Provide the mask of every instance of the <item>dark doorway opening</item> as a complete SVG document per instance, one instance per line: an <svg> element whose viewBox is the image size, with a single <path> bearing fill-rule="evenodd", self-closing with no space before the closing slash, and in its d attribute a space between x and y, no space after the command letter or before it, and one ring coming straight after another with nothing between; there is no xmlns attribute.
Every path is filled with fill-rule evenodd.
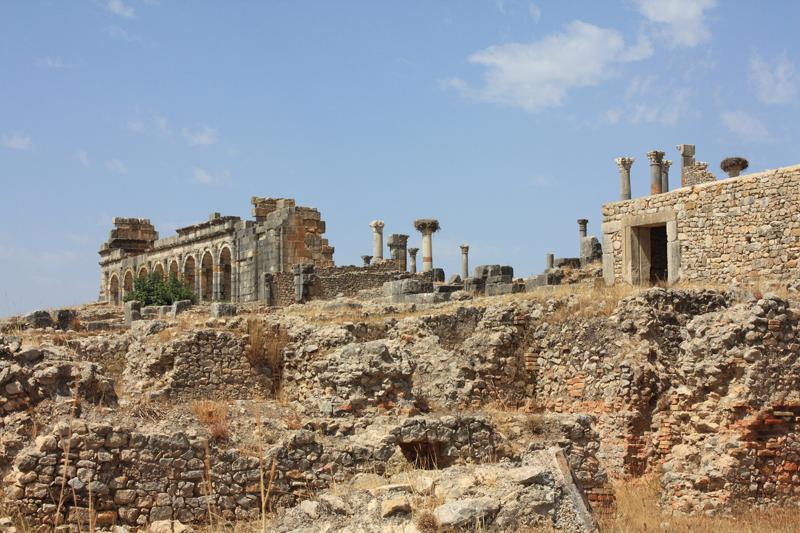
<svg viewBox="0 0 800 533"><path fill-rule="evenodd" d="M650 269L649 278L650 282L654 284L667 282L667 236L666 225L661 226L654 226L650 228Z"/></svg>

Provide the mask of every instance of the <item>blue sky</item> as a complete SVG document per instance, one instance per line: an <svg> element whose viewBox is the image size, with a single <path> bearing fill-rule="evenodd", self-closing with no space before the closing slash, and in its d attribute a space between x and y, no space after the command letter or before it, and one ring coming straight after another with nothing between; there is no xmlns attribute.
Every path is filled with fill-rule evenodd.
<svg viewBox="0 0 800 533"><path fill-rule="evenodd" d="M386 220L385 233L411 233L410 244L419 245L412 219L438 217L443 229L434 239L434 263L456 273L460 242L471 244L471 264L511 263L519 277L541 272L548 250L565 257L577 255L577 218L590 218L589 233L599 231L600 204L618 197L617 155L634 155L633 195L643 195L649 186L645 152L659 148L677 162L677 143L697 144L698 157L720 176L719 161L730 154L748 157L753 171L799 163L798 79L800 3L786 1L756 2L712 0L545 1L483 0L464 1L218 2L165 0L78 0L67 2L3 1L0 11L0 315L94 300L99 286L98 247L107 237L113 215L149 217L165 237L181 226L204 220L212 210L248 218L250 196L284 196L321 209L338 264L352 264L371 251L371 219Z"/></svg>

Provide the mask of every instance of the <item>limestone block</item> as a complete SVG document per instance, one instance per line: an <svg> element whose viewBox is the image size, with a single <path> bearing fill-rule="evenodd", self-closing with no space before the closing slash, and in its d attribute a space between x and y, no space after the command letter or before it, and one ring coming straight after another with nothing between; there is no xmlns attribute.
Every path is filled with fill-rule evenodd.
<svg viewBox="0 0 800 533"><path fill-rule="evenodd" d="M680 279L681 257L681 243L677 240L672 242L668 242L667 247L667 254L668 258L667 262L668 266L667 279L668 283L675 283Z"/></svg>
<svg viewBox="0 0 800 533"><path fill-rule="evenodd" d="M215 302L211 304L210 311L210 315L215 318L233 316L237 315L237 310L235 305L231 303L225 302Z"/></svg>
<svg viewBox="0 0 800 533"><path fill-rule="evenodd" d="M615 280L614 267L614 258L613 253L603 253L603 277L605 282L607 286L613 285Z"/></svg>
<svg viewBox="0 0 800 533"><path fill-rule="evenodd" d="M36 310L25 317L25 320L29 327L37 329L40 328L52 327L55 325L49 312L44 310Z"/></svg>
<svg viewBox="0 0 800 533"><path fill-rule="evenodd" d="M136 300L132 300L124 303L124 321L127 326L130 326L133 321L137 320L141 320L141 302Z"/></svg>
<svg viewBox="0 0 800 533"><path fill-rule="evenodd" d="M189 309L192 305L191 300L180 300L173 303L171 307L170 316L174 318L179 314Z"/></svg>

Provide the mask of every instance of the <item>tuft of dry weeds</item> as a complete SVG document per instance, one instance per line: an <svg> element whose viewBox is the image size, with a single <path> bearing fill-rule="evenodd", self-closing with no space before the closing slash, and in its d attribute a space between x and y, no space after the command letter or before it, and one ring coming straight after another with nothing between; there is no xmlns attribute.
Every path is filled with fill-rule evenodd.
<svg viewBox="0 0 800 533"><path fill-rule="evenodd" d="M270 330L259 318L252 317L247 320L247 327L249 343L244 355L252 367L257 368L267 367L271 377L271 391L273 398L279 395L282 381L283 365L283 352L289 341L288 333L277 325Z"/></svg>
<svg viewBox="0 0 800 533"><path fill-rule="evenodd" d="M662 513L659 503L659 481L657 475L651 474L635 480L613 482L616 500L616 508L612 511L599 514L599 524L603 533L635 533L659 531L669 533L710 533L729 532L758 533L785 533L796 532L800 523L800 509L791 509L787 508L764 510L750 508L735 510L730 516L712 516L698 515L694 516L670 515Z"/></svg>
<svg viewBox="0 0 800 533"><path fill-rule="evenodd" d="M190 407L191 411L202 425L207 428L213 440L227 440L230 436L228 420L228 407L224 402L212 400L196 400L191 402Z"/></svg>

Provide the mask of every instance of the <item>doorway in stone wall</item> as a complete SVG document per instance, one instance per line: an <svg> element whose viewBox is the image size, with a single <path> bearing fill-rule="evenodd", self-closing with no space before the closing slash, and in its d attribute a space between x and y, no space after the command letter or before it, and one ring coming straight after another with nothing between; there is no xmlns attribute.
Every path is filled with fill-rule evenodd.
<svg viewBox="0 0 800 533"><path fill-rule="evenodd" d="M668 278L668 268L667 235L666 224L654 224L650 225L634 226L630 227L630 260L631 282L634 284L649 285L666 282Z"/></svg>

